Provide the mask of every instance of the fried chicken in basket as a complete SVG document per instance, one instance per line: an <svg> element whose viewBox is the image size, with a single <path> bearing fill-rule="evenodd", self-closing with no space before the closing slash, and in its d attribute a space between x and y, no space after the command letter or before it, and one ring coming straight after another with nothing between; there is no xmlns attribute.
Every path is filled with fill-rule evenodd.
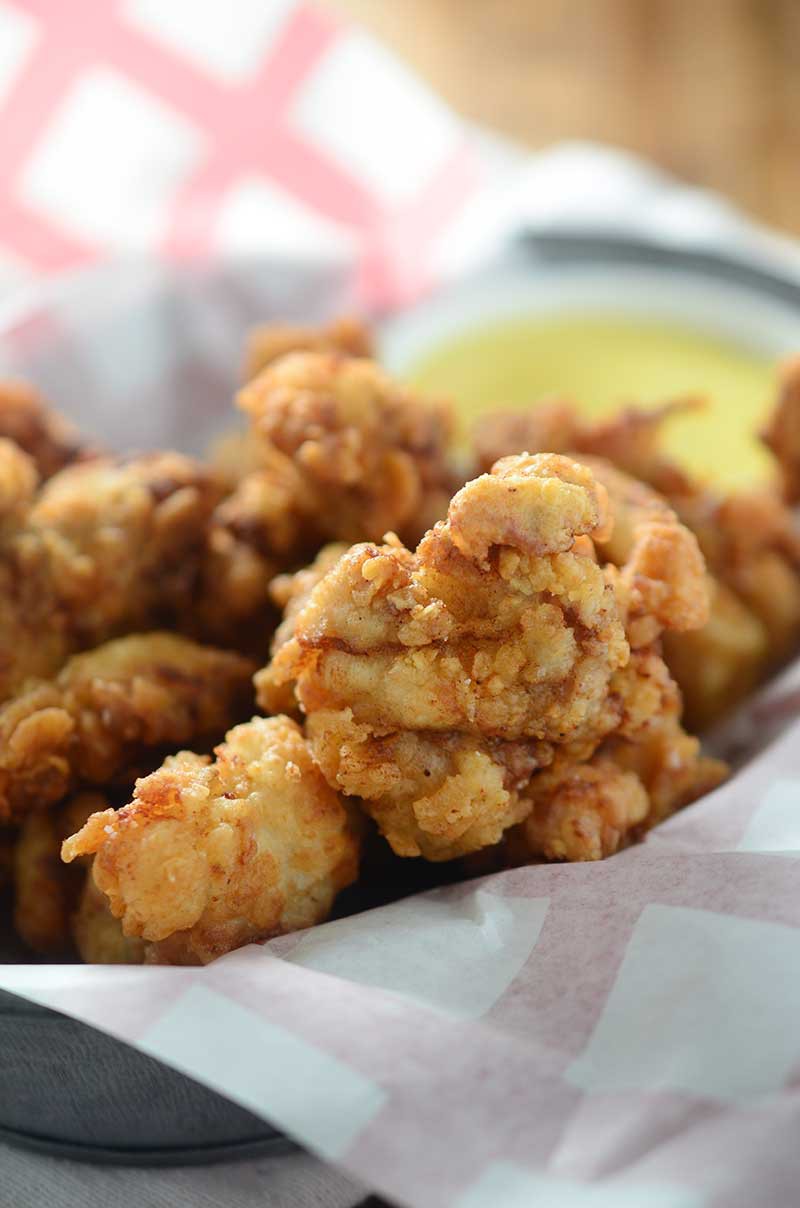
<svg viewBox="0 0 800 1208"><path fill-rule="evenodd" d="M94 883L105 895L126 936L144 939L148 962L178 964L205 963L237 947L325 920L337 893L356 878L358 866L358 824L339 796L325 782L296 723L286 717L256 718L231 730L213 759L184 751L168 759L160 769L137 782L132 803L120 810L95 814L62 847L65 861L94 853Z"/></svg>
<svg viewBox="0 0 800 1208"><path fill-rule="evenodd" d="M432 879L541 860L596 860L612 855L721 782L727 771L684 726L681 682L694 719L708 720L800 643L800 543L785 501L800 495L797 367L788 367L766 439L780 461L784 490L721 495L694 481L660 449L660 429L669 416L700 405L694 398L589 423L565 400L482 421L475 444L483 473L469 482L455 452L452 410L397 383L373 362L370 333L355 320L341 320L322 328L268 324L251 333L238 403L248 431L226 437L209 467L173 452L124 459L97 456L27 385L0 385L0 841L7 852L17 931L35 953L107 963L205 964L237 948L326 920L340 892L356 882L364 837L397 867L417 867ZM259 707L270 716L253 717L253 679Z"/></svg>

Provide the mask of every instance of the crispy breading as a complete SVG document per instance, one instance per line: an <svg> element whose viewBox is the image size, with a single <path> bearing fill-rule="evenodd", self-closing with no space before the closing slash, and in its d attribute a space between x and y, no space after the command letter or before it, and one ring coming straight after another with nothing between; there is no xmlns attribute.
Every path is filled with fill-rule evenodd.
<svg viewBox="0 0 800 1208"><path fill-rule="evenodd" d="M267 456L288 459L300 480L294 491L294 510L304 518L304 533L312 536L316 548L327 540L379 540L390 530L418 540L428 525L445 514L454 483L449 451L454 422L450 408L441 402L422 399L393 380L371 361L322 352L297 352L272 363L240 391L237 400ZM270 526L265 527L258 501L238 500L239 532L245 523L254 539L263 532L260 548L273 548ZM262 474L275 472L268 464Z"/></svg>
<svg viewBox="0 0 800 1208"><path fill-rule="evenodd" d="M266 680L274 685L295 679L313 749L335 786L363 798L396 850L441 860L475 849L517 816L517 778L506 771L520 760L516 745L504 755L503 744L530 743L526 775L552 758L552 746L605 734L612 727L606 714L611 677L629 658L616 593L594 561L575 540L606 529L605 493L588 470L561 456L511 459L468 485L452 499L448 520L430 531L413 554L398 543L354 546L317 585L295 621L294 636L278 650ZM431 742L448 757L431 765ZM458 810L448 782L457 777Z"/></svg>
<svg viewBox="0 0 800 1208"><path fill-rule="evenodd" d="M208 524L222 488L200 464L175 453L155 453L122 463L99 459L64 469L46 482L18 528L7 536L0 550L0 701L9 698L28 677L52 675L73 652L91 647L118 634L180 622L190 605L206 555Z"/></svg>
<svg viewBox="0 0 800 1208"><path fill-rule="evenodd" d="M800 501L800 355L787 361L781 368L777 402L761 435L762 439L774 455L779 468L784 499L791 505Z"/></svg>
<svg viewBox="0 0 800 1208"><path fill-rule="evenodd" d="M142 937L148 944L147 960L183 964L205 963L236 947L321 922L328 914L337 892L355 879L358 862L358 830L340 797L330 788L314 763L299 726L287 717L258 718L232 729L216 751L216 761L186 751L168 759L160 769L137 783L132 803L119 811L96 814L63 845L64 860L95 852L94 878L127 936Z"/></svg>
<svg viewBox="0 0 800 1208"><path fill-rule="evenodd" d="M9 440L30 456L40 477L46 479L73 462L96 456L96 450L81 437L76 428L63 417L49 407L40 392L28 382L14 379L0 380L0 438Z"/></svg>
<svg viewBox="0 0 800 1208"><path fill-rule="evenodd" d="M246 341L243 381L249 381L270 364L290 352L307 351L330 353L342 353L349 356L369 358L373 356L373 342L370 330L361 320L353 317L341 317L324 326L317 327L274 322L265 323L254 328L248 333Z"/></svg>
<svg viewBox="0 0 800 1208"><path fill-rule="evenodd" d="M0 817L20 817L31 811L41 811L81 783L101 785L126 772L145 752L202 738L215 739L250 709L252 663L237 654L202 646L170 633L151 633L120 638L70 659L54 680L30 680L15 697L0 708Z"/></svg>
<svg viewBox="0 0 800 1208"><path fill-rule="evenodd" d="M15 929L27 946L40 955L61 956L68 954L71 947L71 916L80 895L83 870L67 868L60 859L60 848L64 839L81 827L94 812L107 808L107 800L101 793L84 791L78 793L53 810L29 815L20 828L14 850L13 873L14 902L13 919Z"/></svg>
<svg viewBox="0 0 800 1208"><path fill-rule="evenodd" d="M553 757L550 744L530 740L517 742L454 732L399 730L384 731L355 721L350 709L313 711L307 722L307 733L315 757L328 782L347 795L364 798L365 807L398 856L422 856L431 861L447 860L498 842L504 831L525 816L529 809L519 793L534 771Z"/></svg>
<svg viewBox="0 0 800 1208"><path fill-rule="evenodd" d="M523 863L539 855L551 860L582 861L601 859L615 853L647 816L650 807L647 792L635 773L623 770L608 758L599 755L584 763L560 763L534 777L525 796L532 807L523 824L508 836L510 862Z"/></svg>

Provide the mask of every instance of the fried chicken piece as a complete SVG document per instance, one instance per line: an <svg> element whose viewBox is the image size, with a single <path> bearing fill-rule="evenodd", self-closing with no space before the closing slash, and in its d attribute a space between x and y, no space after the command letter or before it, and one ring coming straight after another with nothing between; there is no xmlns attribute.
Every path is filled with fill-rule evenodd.
<svg viewBox="0 0 800 1208"><path fill-rule="evenodd" d="M201 646L171 633L152 633L121 638L71 658L54 680L30 680L17 696L0 708L0 817L21 817L31 811L40 811L60 799L79 782L102 785L128 770L144 753L202 738L214 739L250 708L252 663L237 654Z"/></svg>
<svg viewBox="0 0 800 1208"><path fill-rule="evenodd" d="M448 860L493 840L518 814L518 784L552 758L552 746L609 731L606 708L612 673L627 662L629 653L614 589L575 539L607 531L606 494L587 469L559 456L509 458L454 496L447 520L430 531L413 554L398 543L354 546L317 585L295 621L295 635L278 650L265 681L274 685L297 679L297 695L308 718L308 734L316 757L334 786L362 798L397 852Z"/></svg>
<svg viewBox="0 0 800 1208"><path fill-rule="evenodd" d="M14 850L13 871L14 903L13 921L15 929L25 944L40 955L59 956L67 955L71 947L71 916L79 897L83 873L81 868L70 869L63 864L60 857L61 844L68 836L81 827L94 812L105 808L108 802L100 792L79 792L53 811L31 814L23 821Z"/></svg>
<svg viewBox="0 0 800 1208"><path fill-rule="evenodd" d="M373 340L368 327L358 319L351 317L342 317L323 327L313 327L271 322L253 328L248 334L245 347L244 381L248 382L270 364L291 352L306 351L325 353L341 353L351 357L369 358L373 356Z"/></svg>
<svg viewBox="0 0 800 1208"><path fill-rule="evenodd" d="M268 506L266 524L257 489L270 501L272 479L280 471L283 487L289 476L280 461L290 462L296 481L288 487L295 503L282 509L300 518L300 537L312 551L328 540L380 540L390 529L415 540L445 513L454 485L454 470L448 457L454 422L448 406L420 398L391 379L373 362L330 353L308 352L288 355L266 368L238 393L237 404L249 415L253 431L270 462L265 466L258 489L244 481L231 504L237 510L237 532L246 528L263 553L273 549L272 526L273 510Z"/></svg>
<svg viewBox="0 0 800 1208"><path fill-rule="evenodd" d="M782 481L783 496L787 503L794 504L800 501L800 356L785 362L780 374L778 400L765 428L761 434L762 439L774 455L778 465Z"/></svg>
<svg viewBox="0 0 800 1208"><path fill-rule="evenodd" d="M110 811L92 816L80 832L64 842L64 860L95 852L94 878L129 937L142 937L148 944L147 960L177 964L206 963L239 946L312 925L326 919L336 894L356 878L359 844L356 825L338 795L330 788L314 763L299 726L288 718L258 718L234 728L216 751L216 761L186 751L168 759L160 769L137 783L132 803L116 813Z"/></svg>
<svg viewBox="0 0 800 1208"><path fill-rule="evenodd" d="M38 390L29 383L21 380L8 379L0 382L0 439L9 440L30 456L40 477L46 479L73 462L96 456L96 451L83 440L73 425L49 407Z"/></svg>
<svg viewBox="0 0 800 1208"><path fill-rule="evenodd" d="M0 548L0 701L9 698L29 676L51 676L74 651L89 648L118 634L181 622L196 591L198 577L205 558L209 520L221 494L221 487L200 464L174 453L155 453L122 464L100 459L66 468L45 483L19 527L8 536Z"/></svg>

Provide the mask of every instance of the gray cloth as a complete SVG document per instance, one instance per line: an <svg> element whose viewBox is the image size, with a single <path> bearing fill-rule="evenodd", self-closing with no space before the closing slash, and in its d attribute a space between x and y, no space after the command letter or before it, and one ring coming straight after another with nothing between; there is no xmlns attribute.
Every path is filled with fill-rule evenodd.
<svg viewBox="0 0 800 1208"><path fill-rule="evenodd" d="M166 1169L138 1169L96 1166L32 1154L3 1145L0 1149L0 1208L117 1208L311 1208L352 1208L368 1194L344 1175L307 1154L298 1153L209 1166Z"/></svg>

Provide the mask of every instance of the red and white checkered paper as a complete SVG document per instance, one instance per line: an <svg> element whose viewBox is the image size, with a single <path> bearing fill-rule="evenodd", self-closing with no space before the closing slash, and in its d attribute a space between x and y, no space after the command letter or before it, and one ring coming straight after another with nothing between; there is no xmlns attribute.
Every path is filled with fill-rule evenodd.
<svg viewBox="0 0 800 1208"><path fill-rule="evenodd" d="M272 253L355 256L362 288L372 299L413 295L429 281L434 254L449 224L479 184L482 168L458 121L406 70L361 30L341 24L330 11L279 0L4 0L0 4L0 265L8 281L93 263L112 254L133 252L187 259Z"/></svg>
<svg viewBox="0 0 800 1208"><path fill-rule="evenodd" d="M732 781L655 832L645 843L599 865L539 866L488 877L232 954L205 969L0 965L0 985L119 1036L241 1103L400 1204L440 1208L746 1208L797 1204L800 1109L800 796L800 665L751 705L729 736L743 767ZM33 294L0 324L0 361L33 376L87 426L120 445L170 443L197 449L225 415L242 327L256 315L321 316L360 298L383 304L412 297L455 262L453 234L480 198L487 163L446 110L373 42L312 9L266 0L23 0L0 4L0 243L10 276L38 282ZM551 216L577 197L589 198L596 219L652 222L660 232L741 236L739 219L636 168L583 155L533 170L525 210ZM92 271L75 282L50 282L52 272L91 263ZM482 219L506 229L513 215L501 207ZM107 268L109 255L137 255Z"/></svg>

